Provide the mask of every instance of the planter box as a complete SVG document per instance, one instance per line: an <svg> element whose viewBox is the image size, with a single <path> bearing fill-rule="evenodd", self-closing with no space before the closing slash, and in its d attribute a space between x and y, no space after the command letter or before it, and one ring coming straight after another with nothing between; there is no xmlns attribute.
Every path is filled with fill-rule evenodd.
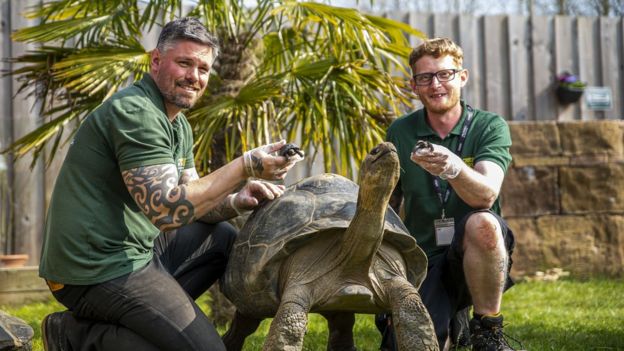
<svg viewBox="0 0 624 351"><path fill-rule="evenodd" d="M27 266L18 268L0 268L0 305L15 305L38 301L48 301L52 296L44 280L38 276L38 266Z"/></svg>
<svg viewBox="0 0 624 351"><path fill-rule="evenodd" d="M561 104L568 104L577 102L583 94L584 88L575 88L562 86L558 86L556 90L556 94L558 99Z"/></svg>

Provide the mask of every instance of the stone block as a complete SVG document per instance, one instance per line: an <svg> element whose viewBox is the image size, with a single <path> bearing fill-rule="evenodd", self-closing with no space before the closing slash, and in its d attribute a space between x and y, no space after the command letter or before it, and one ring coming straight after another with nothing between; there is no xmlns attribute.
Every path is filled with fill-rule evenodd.
<svg viewBox="0 0 624 351"><path fill-rule="evenodd" d="M570 157L570 161L569 166L594 166L609 163L611 157L607 153L596 151L596 154L586 155L578 155Z"/></svg>
<svg viewBox="0 0 624 351"><path fill-rule="evenodd" d="M605 164L592 167L561 167L559 171L560 176L561 212L567 214L575 214L595 212L624 212L624 164Z"/></svg>
<svg viewBox="0 0 624 351"><path fill-rule="evenodd" d="M593 121L581 121L561 122L558 124L562 150L565 155L604 154L612 156L621 157L624 155L624 121L620 120L597 120Z"/></svg>
<svg viewBox="0 0 624 351"><path fill-rule="evenodd" d="M505 217L506 221L513 232L516 240L514 252L512 257L513 263L511 273L512 278L517 279L524 276L533 274L536 270L542 270L549 267L543 266L543 259L544 255L541 251L543 250L542 242L539 238L536 223L536 219L531 217L527 218L513 218Z"/></svg>
<svg viewBox="0 0 624 351"><path fill-rule="evenodd" d="M533 156L513 155L512 167L538 166L549 166L553 167L560 166L565 166L570 165L570 157L558 156L543 157Z"/></svg>
<svg viewBox="0 0 624 351"><path fill-rule="evenodd" d="M532 275L536 272L558 267L570 272L573 277L586 278L599 276L613 278L624 278L624 216L616 215L585 215L581 216L546 216L531 218L506 218L515 235L516 241L516 248L513 256L512 277L517 278L528 275Z"/></svg>
<svg viewBox="0 0 624 351"><path fill-rule="evenodd" d="M536 250L534 242L527 246L533 252L523 252L526 254L532 256L533 264L541 268L560 267L569 272L574 276L583 278L599 276L614 277L624 277L624 249L622 245L624 241L624 217L617 215L586 215L584 216L546 216L538 218L536 223L537 237L528 239L537 241L540 248ZM523 243L525 239L520 239Z"/></svg>
<svg viewBox="0 0 624 351"><path fill-rule="evenodd" d="M0 268L0 305L14 305L37 301L45 301L51 298L51 294L44 280L38 276L38 267L34 266L29 267L11 268Z"/></svg>
<svg viewBox="0 0 624 351"><path fill-rule="evenodd" d="M558 178L558 168L554 167L539 167L527 166L518 168L510 168L507 173L505 179L502 189L501 197L502 211L505 216L527 216L551 214L559 213Z"/></svg>
<svg viewBox="0 0 624 351"><path fill-rule="evenodd" d="M543 122L509 122L511 136L512 138L512 146L510 151L512 155L541 156L550 156L559 155L563 152L560 145L559 130L555 121L545 121Z"/></svg>

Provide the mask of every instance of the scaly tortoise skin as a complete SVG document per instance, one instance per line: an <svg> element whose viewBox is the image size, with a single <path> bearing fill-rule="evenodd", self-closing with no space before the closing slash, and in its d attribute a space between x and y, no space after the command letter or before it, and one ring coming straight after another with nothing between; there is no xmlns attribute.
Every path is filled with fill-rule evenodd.
<svg viewBox="0 0 624 351"><path fill-rule="evenodd" d="M253 333L262 319L275 316L264 344L264 350L301 350L309 312L319 312L328 319L330 331L329 350L353 350L352 326L354 312L363 313L392 312L400 350L438 350L433 326L417 291L426 274L427 258L388 203L399 176L399 162L394 145L383 143L373 149L366 157L360 169L359 186L346 178L333 174L324 174L307 178L289 187L281 197L256 209L241 230L233 247L222 284L223 292L236 306L237 312L230 328L223 338L228 350L240 350L247 335Z"/></svg>

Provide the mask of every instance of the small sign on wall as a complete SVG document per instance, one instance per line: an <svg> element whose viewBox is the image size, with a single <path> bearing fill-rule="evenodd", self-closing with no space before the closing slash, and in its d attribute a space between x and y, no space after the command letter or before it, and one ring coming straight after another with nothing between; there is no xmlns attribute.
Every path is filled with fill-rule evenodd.
<svg viewBox="0 0 624 351"><path fill-rule="evenodd" d="M612 92L610 87L592 86L585 88L584 97L586 107L591 110L595 110L602 111L611 110L613 106Z"/></svg>

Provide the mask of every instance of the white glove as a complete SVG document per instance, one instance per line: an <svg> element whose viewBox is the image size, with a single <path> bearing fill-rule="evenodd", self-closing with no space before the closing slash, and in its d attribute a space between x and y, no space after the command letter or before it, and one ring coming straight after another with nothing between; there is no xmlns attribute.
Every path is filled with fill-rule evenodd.
<svg viewBox="0 0 624 351"><path fill-rule="evenodd" d="M465 164L461 158L443 146L426 142L419 141L412 151L410 159L431 174L439 177L442 179L454 179L460 174Z"/></svg>

